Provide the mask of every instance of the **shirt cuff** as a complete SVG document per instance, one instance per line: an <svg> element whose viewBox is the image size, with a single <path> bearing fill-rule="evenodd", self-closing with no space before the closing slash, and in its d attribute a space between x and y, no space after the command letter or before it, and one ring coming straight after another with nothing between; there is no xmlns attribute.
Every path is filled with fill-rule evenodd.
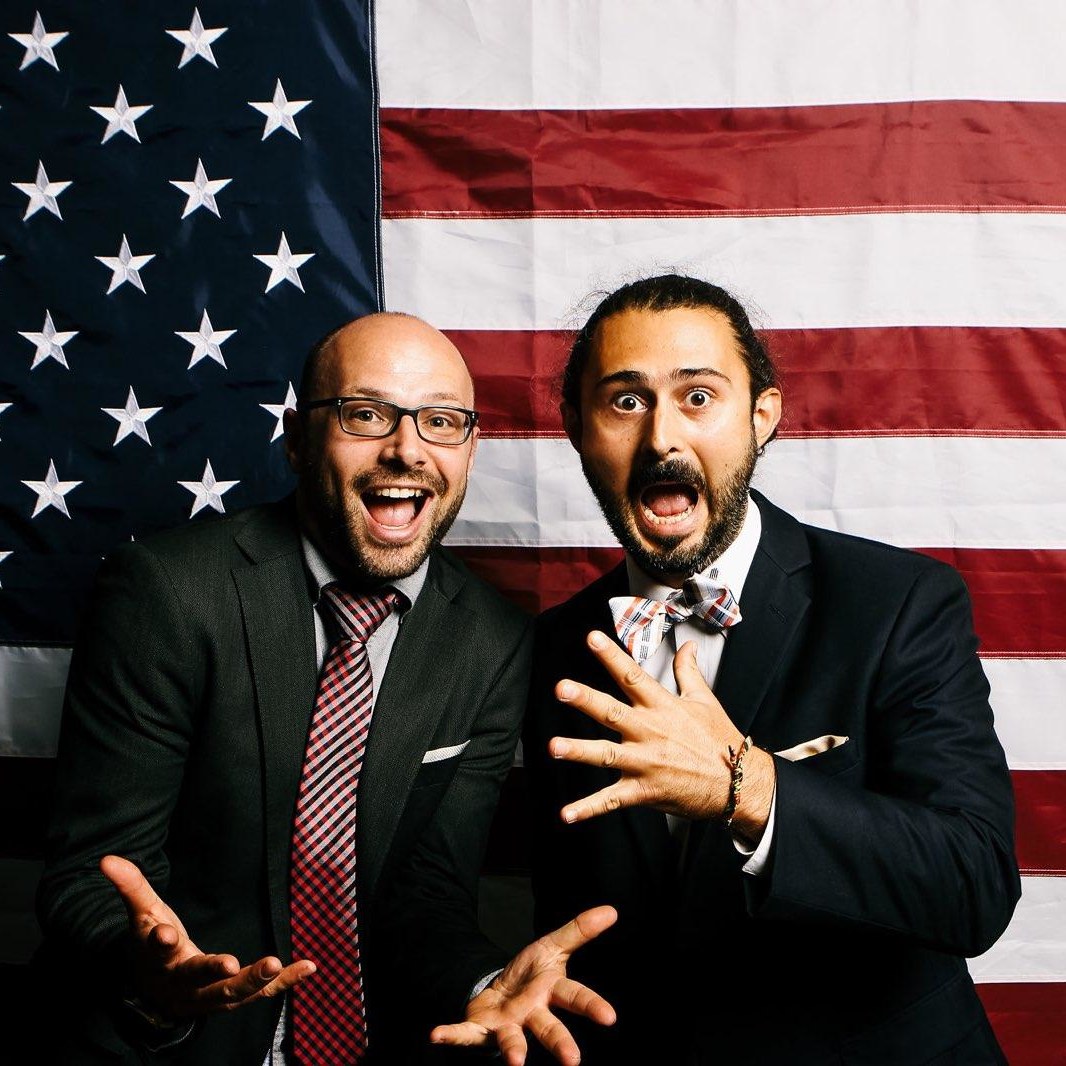
<svg viewBox="0 0 1066 1066"><path fill-rule="evenodd" d="M761 877L766 872L772 841L774 827L776 804L776 784L775 786L768 819L760 841L757 846L753 848L735 834L731 838L738 853L749 858L742 868L743 873L756 877Z"/></svg>
<svg viewBox="0 0 1066 1066"><path fill-rule="evenodd" d="M484 976L475 983L468 997L468 1002L477 997L498 975L502 973L504 968L502 967Z"/></svg>

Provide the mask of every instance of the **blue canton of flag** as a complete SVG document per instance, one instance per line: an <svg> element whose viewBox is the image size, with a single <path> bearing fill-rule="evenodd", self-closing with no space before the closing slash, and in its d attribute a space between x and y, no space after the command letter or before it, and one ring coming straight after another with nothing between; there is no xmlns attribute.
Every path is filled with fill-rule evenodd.
<svg viewBox="0 0 1066 1066"><path fill-rule="evenodd" d="M84 593L102 556L120 540L282 495L291 484L279 429L308 346L330 327L379 306L377 122L369 4L352 0L112 3L7 0L0 40L0 552L0 644L10 649L71 642Z"/></svg>

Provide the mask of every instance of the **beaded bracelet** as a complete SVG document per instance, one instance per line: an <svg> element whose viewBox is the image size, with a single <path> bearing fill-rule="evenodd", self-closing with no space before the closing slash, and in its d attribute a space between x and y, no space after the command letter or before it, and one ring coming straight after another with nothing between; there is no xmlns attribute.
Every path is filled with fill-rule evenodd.
<svg viewBox="0 0 1066 1066"><path fill-rule="evenodd" d="M746 736L738 751L734 751L733 746L728 747L731 775L729 796L725 807L722 813L722 820L727 828L731 827L735 814L739 796L743 781L743 761L744 757L753 744L750 736Z"/></svg>

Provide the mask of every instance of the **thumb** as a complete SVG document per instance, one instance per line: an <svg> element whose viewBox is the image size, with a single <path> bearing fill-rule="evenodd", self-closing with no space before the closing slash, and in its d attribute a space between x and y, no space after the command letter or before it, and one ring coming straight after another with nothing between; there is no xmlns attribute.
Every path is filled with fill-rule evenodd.
<svg viewBox="0 0 1066 1066"><path fill-rule="evenodd" d="M124 902L131 917L136 917L161 902L157 894L138 867L131 862L117 855L107 855L100 860L100 869L103 874L114 886Z"/></svg>
<svg viewBox="0 0 1066 1066"><path fill-rule="evenodd" d="M699 669L697 661L697 647L695 641L686 641L676 653L673 660L673 670L679 696L683 698L705 697L710 694L711 690Z"/></svg>

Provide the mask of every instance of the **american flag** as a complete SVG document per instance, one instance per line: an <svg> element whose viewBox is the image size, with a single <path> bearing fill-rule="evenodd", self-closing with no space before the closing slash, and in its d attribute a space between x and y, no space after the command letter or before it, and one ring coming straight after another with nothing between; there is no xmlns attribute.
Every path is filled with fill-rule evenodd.
<svg viewBox="0 0 1066 1066"><path fill-rule="evenodd" d="M570 331L590 308L588 292L671 268L723 283L753 308L784 371L786 422L756 474L763 491L804 520L929 552L958 566L970 586L997 722L1016 783L1023 898L1007 934L970 968L1012 1063L1059 1062L1066 1042L1066 533L1066 68L1066 8L1052 0L959 0L773 3L768 0L514 0L392 0L369 11L353 3L152 5L52 4L5 4L8 49L0 114L6 172L0 240L0 373L1 551L5 751L48 755L63 655L85 576L108 545L139 531L279 494L287 484L273 427L306 343L337 319L377 304L417 313L448 332L473 365L485 430L467 503L450 537L472 563L532 608L558 602L619 558L560 427L556 381ZM131 255L156 257L108 296L125 234ZM283 231L302 284L281 280L255 255L279 256ZM209 353L190 366L206 310L226 367Z"/></svg>

